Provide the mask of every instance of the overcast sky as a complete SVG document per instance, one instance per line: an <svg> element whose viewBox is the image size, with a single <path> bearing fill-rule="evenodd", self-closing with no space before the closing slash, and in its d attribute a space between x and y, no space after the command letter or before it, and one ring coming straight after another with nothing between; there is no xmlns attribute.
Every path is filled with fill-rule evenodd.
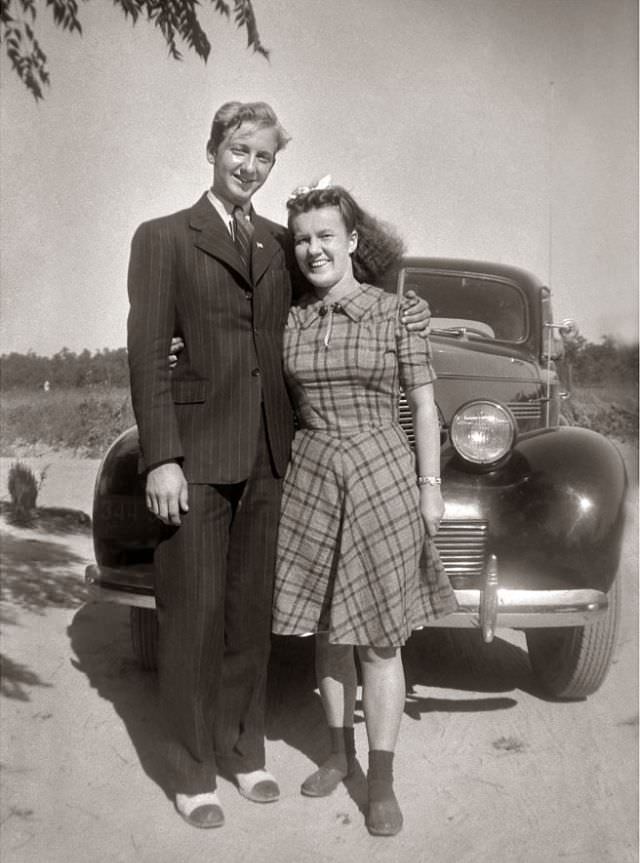
<svg viewBox="0 0 640 863"><path fill-rule="evenodd" d="M245 50L245 36L210 10L202 14L213 46L208 65L186 52L182 64L169 59L161 34L143 22L134 28L110 2L80 4L83 36L60 32L52 25L50 10L40 9L37 25L53 83L37 106L2 57L1 226L2 352L117 347L125 345L126 273L131 235L141 221L191 205L212 180L204 149L213 112L223 101L263 99L273 104L292 138L255 203L261 214L282 221L285 198L292 188L329 173L379 217L398 226L412 254L458 256L513 263L531 270L551 284L557 318L575 317L582 333L595 342L604 334L637 339L637 4L632 0L281 0L253 0L262 38L271 53L270 62Z"/></svg>

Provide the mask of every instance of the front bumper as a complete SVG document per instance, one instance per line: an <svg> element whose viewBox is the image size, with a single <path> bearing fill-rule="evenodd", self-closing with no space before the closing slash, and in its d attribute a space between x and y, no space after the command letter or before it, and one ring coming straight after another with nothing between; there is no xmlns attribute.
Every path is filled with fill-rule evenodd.
<svg viewBox="0 0 640 863"><path fill-rule="evenodd" d="M527 629L583 626L593 622L606 613L608 606L607 594L599 590L582 588L576 589L531 590L499 587L496 559L490 555L483 589L455 589L455 593L459 607L457 611L430 624L428 627L480 629L486 642L492 641L497 628ZM155 599L148 586L152 570L151 566L116 568L93 564L86 567L85 578L92 600L109 602L151 609L155 609Z"/></svg>

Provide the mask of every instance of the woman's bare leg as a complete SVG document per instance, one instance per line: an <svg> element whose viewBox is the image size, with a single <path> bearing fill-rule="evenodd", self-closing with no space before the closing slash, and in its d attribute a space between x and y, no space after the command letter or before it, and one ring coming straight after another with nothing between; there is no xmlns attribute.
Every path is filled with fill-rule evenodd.
<svg viewBox="0 0 640 863"><path fill-rule="evenodd" d="M367 776L369 804L366 821L369 831L374 835L395 835L401 829L403 821L401 812L393 790L393 761L406 695L406 686L400 650L396 648L359 647L358 652L363 674L363 706L369 744L369 768Z"/></svg>
<svg viewBox="0 0 640 863"><path fill-rule="evenodd" d="M318 634L316 638L316 677L326 717L328 722L331 741L331 752L329 756L313 774L306 779L301 788L302 793L308 796L328 796L337 786L352 771L355 760L355 751L353 725L357 686L357 678L353 646L345 645L331 645L326 634Z"/></svg>
<svg viewBox="0 0 640 863"><path fill-rule="evenodd" d="M358 647L358 654L361 665L363 681L363 707L370 750L395 751L406 695L405 677L399 648Z"/></svg>
<svg viewBox="0 0 640 863"><path fill-rule="evenodd" d="M316 677L329 727L352 726L356 700L357 680L354 652L353 646L329 644L327 635L323 633L316 636L315 645L315 659Z"/></svg>

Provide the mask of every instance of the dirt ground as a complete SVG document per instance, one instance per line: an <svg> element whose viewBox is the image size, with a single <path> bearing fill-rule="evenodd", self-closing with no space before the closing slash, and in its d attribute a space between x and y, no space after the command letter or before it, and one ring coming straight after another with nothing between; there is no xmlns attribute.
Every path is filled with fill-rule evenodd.
<svg viewBox="0 0 640 863"><path fill-rule="evenodd" d="M154 675L138 670L129 646L127 609L87 603L82 578L93 553L89 534L22 530L2 524L3 590L0 623L4 679L0 699L2 726L1 860L5 863L193 863L213 860L312 863L427 863L552 863L634 863L638 858L638 512L636 487L629 495L629 515L620 574L623 588L623 618L615 661L601 690L584 702L557 703L544 699L535 688L522 634L503 632L487 647L471 633L422 633L411 640L405 654L409 687L396 767L397 789L405 817L404 832L392 839L370 838L363 825L364 777L358 774L329 798L317 800L301 797L298 785L324 753L325 734L319 697L314 690L309 640L295 650L282 648L272 666L268 710L268 764L281 783L282 799L263 807L244 800L228 782L219 782L227 823L221 830L199 831L186 825L175 813L166 794L156 744L161 734ZM30 461L35 467L49 465L39 502L45 506L71 506L90 512L93 479L99 462L57 458L53 454ZM362 765L366 768L366 742L361 713L355 732ZM633 477L638 473L633 449L624 451ZM1 490L6 489L7 460L0 460Z"/></svg>

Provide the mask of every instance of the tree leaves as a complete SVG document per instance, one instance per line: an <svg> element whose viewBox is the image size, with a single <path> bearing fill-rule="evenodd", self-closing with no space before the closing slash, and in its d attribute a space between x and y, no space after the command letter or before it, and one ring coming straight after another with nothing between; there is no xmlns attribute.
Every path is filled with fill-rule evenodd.
<svg viewBox="0 0 640 863"><path fill-rule="evenodd" d="M32 26L36 21L38 10L35 0L0 0L0 42L4 43L6 52L14 70L37 101L44 97L43 88L49 84L46 55L39 44ZM170 57L181 61L182 55L178 45L182 42L206 63L212 47L199 21L198 13L201 8L200 0L112 0L134 26L141 17L154 25L161 33L168 47ZM251 0L233 0L233 21L238 29L244 29L247 34L247 47L268 59L269 53L261 42ZM55 25L66 32L83 34L78 15L79 9L78 0L44 0L44 5L51 11ZM215 11L230 20L232 13L231 5L223 0L209 0Z"/></svg>
<svg viewBox="0 0 640 863"><path fill-rule="evenodd" d="M78 5L77 0L46 0L46 7L52 7L54 20L57 26L65 30L76 31L81 33L81 27L77 17L78 9ZM35 9L32 7L32 16L35 21ZM21 4L24 5L24 0L20 0Z"/></svg>
<svg viewBox="0 0 640 863"><path fill-rule="evenodd" d="M4 42L7 55L14 70L36 99L43 98L42 87L50 82L46 66L46 56L42 50L29 23L25 19L27 13L34 22L36 14L34 0L0 0L0 41Z"/></svg>
<svg viewBox="0 0 640 863"><path fill-rule="evenodd" d="M268 59L269 53L261 43L251 0L234 0L234 19L238 28L245 28L247 32L247 46L253 48L254 52L258 53Z"/></svg>

